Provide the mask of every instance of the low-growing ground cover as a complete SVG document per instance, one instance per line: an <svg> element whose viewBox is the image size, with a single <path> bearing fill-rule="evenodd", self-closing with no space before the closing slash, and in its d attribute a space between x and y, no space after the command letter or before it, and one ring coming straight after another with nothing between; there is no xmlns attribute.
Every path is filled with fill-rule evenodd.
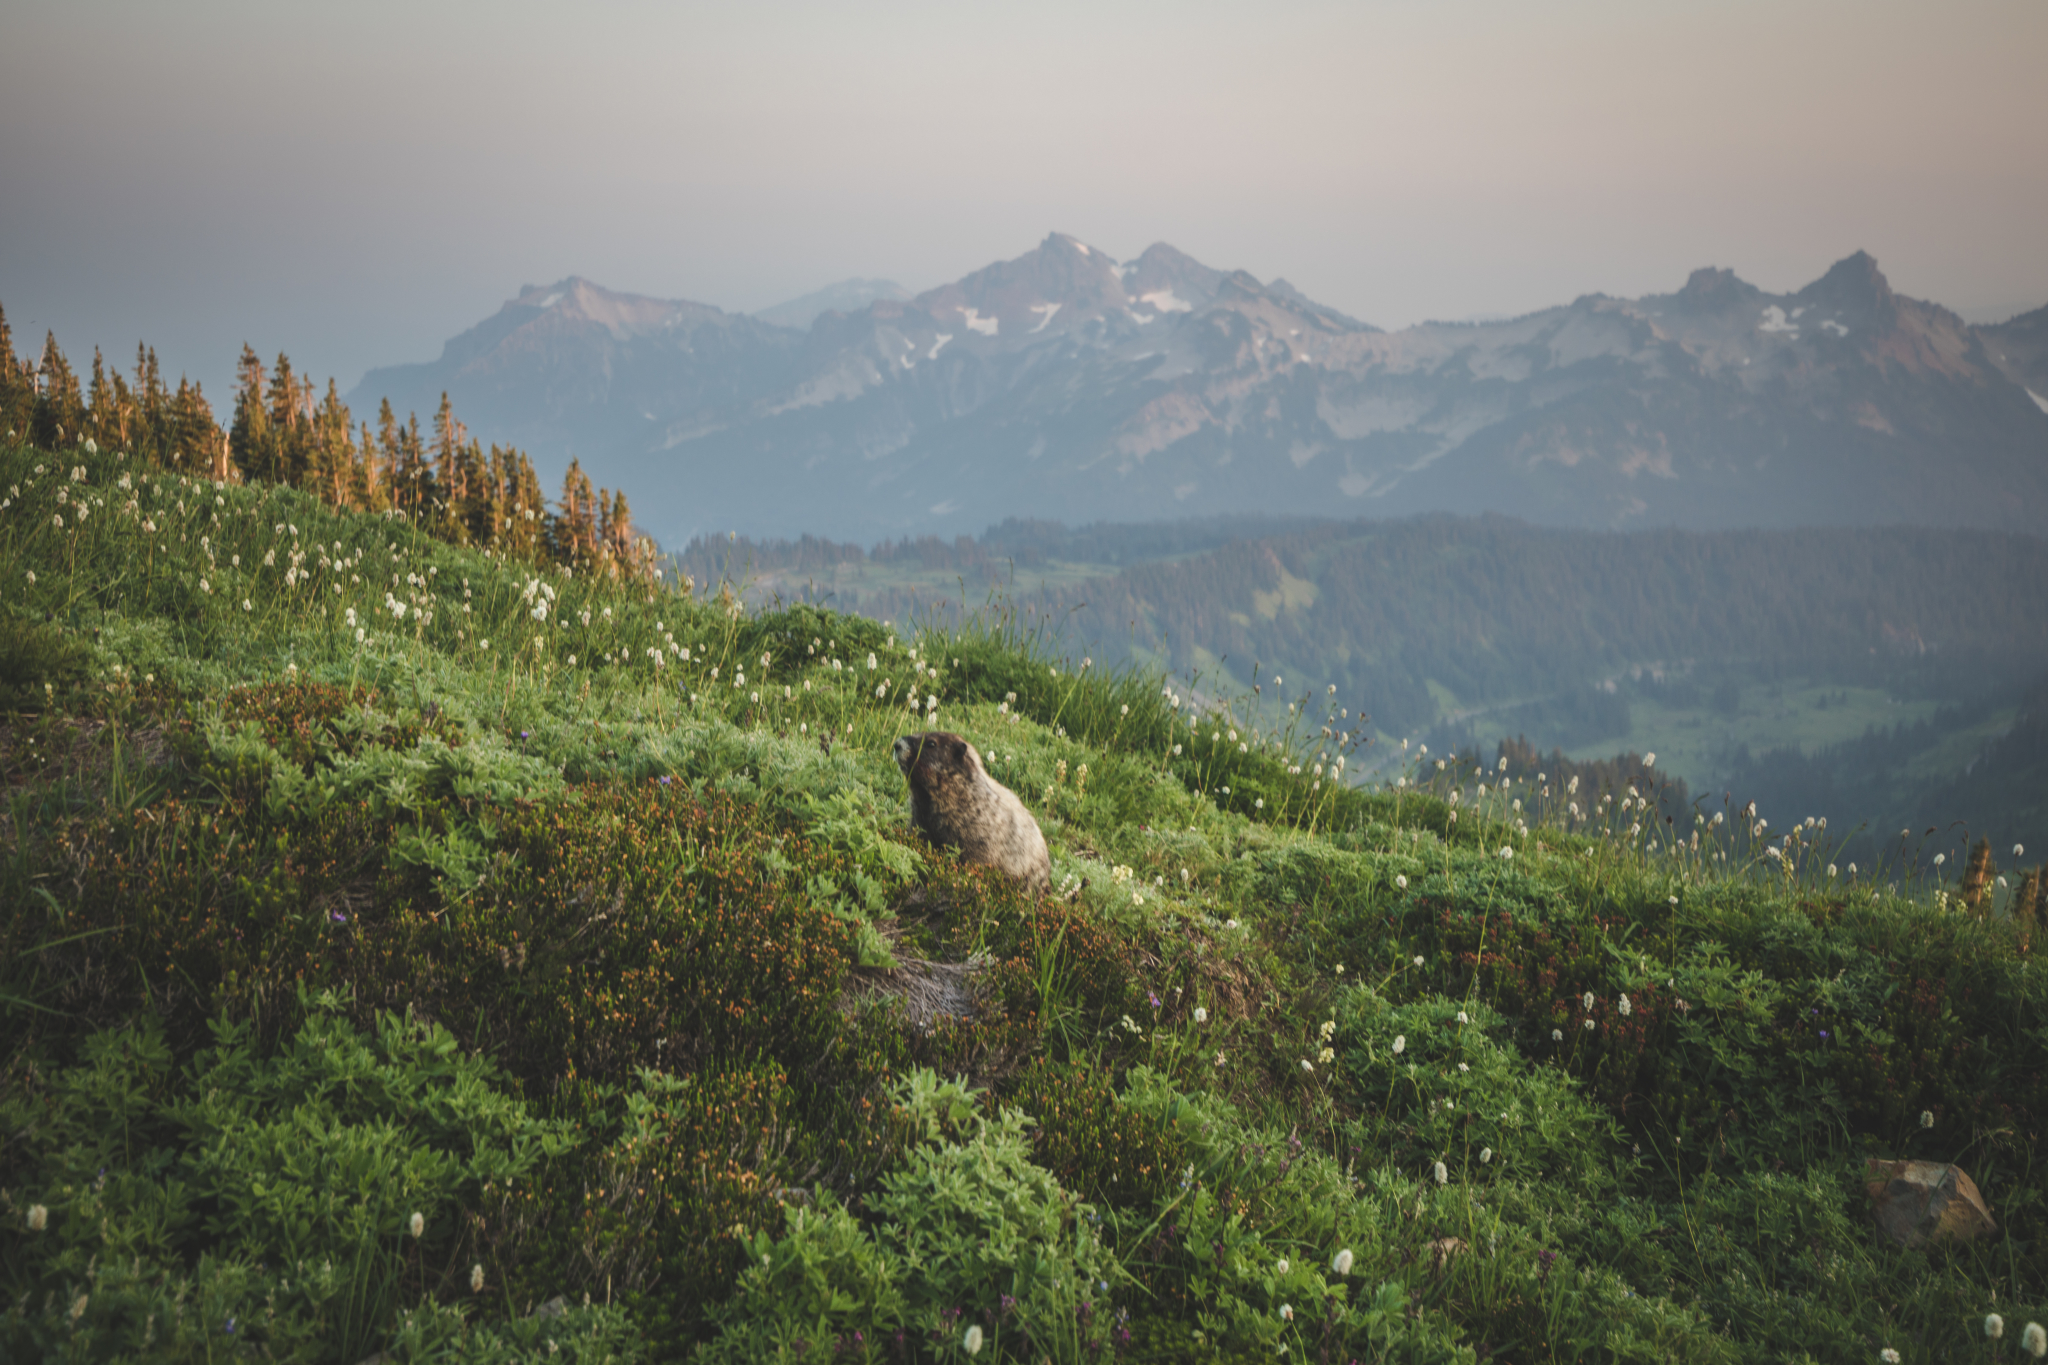
<svg viewBox="0 0 2048 1365"><path fill-rule="evenodd" d="M2047 1098L2030 914L2012 884L1977 893L1832 863L1822 826L1776 831L1750 811L1663 809L1648 781L1602 793L1415 756L1395 785L1362 790L1343 779L1363 718L1300 697L1273 735L1157 676L1097 670L1000 619L905 633L808 607L750 612L642 579L543 572L275 487L212 485L105 452L0 450L0 763L7 783L0 879L0 1345L10 1359L582 1359L1666 1361L2012 1358L2044 1295L2042 1180L2031 1159ZM1045 825L1057 890L1041 900L916 842L888 742L933 725L965 733ZM2002 1224L1992 1241L1908 1252L1871 1236L1863 1164L1871 1156L1960 1162Z"/></svg>

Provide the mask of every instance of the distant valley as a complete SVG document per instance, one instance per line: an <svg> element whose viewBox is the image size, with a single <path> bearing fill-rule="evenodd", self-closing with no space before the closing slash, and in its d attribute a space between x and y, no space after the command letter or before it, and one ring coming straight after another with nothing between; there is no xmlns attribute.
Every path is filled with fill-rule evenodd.
<svg viewBox="0 0 2048 1365"><path fill-rule="evenodd" d="M1756 802L1776 822L1810 815L1890 833L1961 820L2004 841L2048 844L2048 570L2048 542L2028 535L1905 528L1620 533L1537 527L1505 517L1342 522L1247 517L1075 528L1011 521L976 539L895 541L867 549L813 537L786 543L710 537L685 547L679 562L702 586L738 581L751 601L812 600L901 624L968 611L1006 614L1018 629L1049 632L1072 655L1163 666L1209 696L1249 690L1256 670L1269 711L1335 686L1337 703L1369 716L1380 737L1360 767L1390 775L1402 760L1401 741L1492 755L1503 738L1587 760L1644 751L1710 801Z"/></svg>
<svg viewBox="0 0 2048 1365"><path fill-rule="evenodd" d="M1914 524L2033 531L2048 513L2048 308L1990 326L1894 293L1871 257L1856 252L1797 293L1769 295L1722 269L1699 269L1675 292L1630 300L1594 295L1514 319L1381 330L1310 300L1286 283L1210 267L1162 243L1127 263L1058 233L1033 250L912 298L887 281L852 281L757 316L613 292L580 278L523 290L494 316L450 341L437 361L372 370L349 400L359 410L434 411L444 390L479 437L527 447L545 472L577 455L593 478L632 490L639 528L673 546L704 532L853 539L976 533L1009 517L1124 522L1248 513L1357 516L1501 512L1549 525L1611 528Z"/></svg>

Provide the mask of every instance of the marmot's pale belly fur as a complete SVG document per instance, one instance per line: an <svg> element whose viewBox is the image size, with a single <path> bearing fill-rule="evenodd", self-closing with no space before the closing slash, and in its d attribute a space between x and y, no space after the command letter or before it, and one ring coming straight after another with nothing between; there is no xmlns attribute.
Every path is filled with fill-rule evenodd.
<svg viewBox="0 0 2048 1365"><path fill-rule="evenodd" d="M910 786L912 821L927 841L939 847L956 848L966 860L995 867L1023 883L1027 889L1041 894L1050 888L1049 854L1039 825L1016 795L987 774L977 750L961 736L948 732L923 732L898 738L893 753Z"/></svg>

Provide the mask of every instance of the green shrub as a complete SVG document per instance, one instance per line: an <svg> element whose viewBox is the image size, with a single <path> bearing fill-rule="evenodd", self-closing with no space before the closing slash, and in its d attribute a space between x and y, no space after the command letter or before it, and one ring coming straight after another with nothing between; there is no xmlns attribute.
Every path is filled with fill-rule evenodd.
<svg viewBox="0 0 2048 1365"><path fill-rule="evenodd" d="M45 1088L11 1096L0 1110L10 1174L4 1197L10 1228L0 1269L12 1293L0 1331L24 1352L179 1357L206 1340L290 1359L355 1361L387 1337L402 1306L471 1298L472 1266L495 1284L524 1248L497 1238L483 1215L495 1192L532 1178L574 1144L566 1125L537 1118L498 1088L503 1081L490 1062L462 1055L446 1031L383 1016L372 1035L359 1034L335 1013L332 1000L310 1003L303 1025L279 1049L264 1056L248 1024L216 1020L214 1045L179 1072L160 1033L146 1022L89 1038L80 1064L54 1073Z"/></svg>
<svg viewBox="0 0 2048 1365"><path fill-rule="evenodd" d="M1102 1238L1097 1217L1031 1159L1026 1115L1006 1107L990 1118L966 1088L918 1070L895 1093L915 1142L866 1203L872 1223L863 1223L836 1202L787 1209L782 1236L763 1231L750 1238L735 1297L714 1314L722 1331L700 1359L742 1361L797 1359L816 1349L877 1361L912 1352L920 1359L965 1360L965 1332L975 1327L995 1359L1070 1361L1103 1357L1111 1348L1118 1323L1111 1306L1124 1273Z"/></svg>

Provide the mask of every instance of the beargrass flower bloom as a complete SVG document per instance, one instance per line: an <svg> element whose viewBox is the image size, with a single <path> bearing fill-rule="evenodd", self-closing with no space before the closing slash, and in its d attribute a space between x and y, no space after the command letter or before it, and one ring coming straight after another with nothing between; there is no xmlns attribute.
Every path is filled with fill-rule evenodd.
<svg viewBox="0 0 2048 1365"><path fill-rule="evenodd" d="M1632 1012L1632 1005L1629 998L1625 993L1618 998L1617 1007L1620 1014L1625 1017L1629 1016Z"/></svg>
<svg viewBox="0 0 2048 1365"><path fill-rule="evenodd" d="M1456 1022L1462 1025L1470 1022L1467 1012L1460 1010L1456 1017Z"/></svg>
<svg viewBox="0 0 2048 1365"><path fill-rule="evenodd" d="M1480 1160L1482 1164L1489 1164L1493 1155L1491 1147L1484 1147L1480 1154Z"/></svg>
<svg viewBox="0 0 2048 1365"><path fill-rule="evenodd" d="M27 1212L27 1228L32 1231L43 1231L47 1228L48 1214L47 1207L41 1204L33 1204Z"/></svg>
<svg viewBox="0 0 2048 1365"><path fill-rule="evenodd" d="M1585 1009L1589 1010L1593 1008L1595 1001L1595 997L1592 992L1588 991L1582 997L1582 1004Z"/></svg>
<svg viewBox="0 0 2048 1365"><path fill-rule="evenodd" d="M2038 1359L2048 1354L2048 1330L2044 1330L2038 1322L2029 1322L2023 1330L2021 1341L2023 1349Z"/></svg>
<svg viewBox="0 0 2048 1365"><path fill-rule="evenodd" d="M2017 843L2013 847L2013 856L2017 858L2024 855L2024 845Z"/></svg>
<svg viewBox="0 0 2048 1365"><path fill-rule="evenodd" d="M1924 1129L1931 1129L1934 1125L1934 1116L1931 1111L1923 1111L1920 1117L1920 1127Z"/></svg>
<svg viewBox="0 0 2048 1365"><path fill-rule="evenodd" d="M1562 1042L1564 1036L1561 1029L1553 1029L1552 1034L1552 1038L1553 1042Z"/></svg>
<svg viewBox="0 0 2048 1365"><path fill-rule="evenodd" d="M1986 1316L1983 1323L1984 1333L1988 1339L1996 1340L2002 1337L2004 1329L2004 1320L1999 1314L1993 1313Z"/></svg>
<svg viewBox="0 0 2048 1365"><path fill-rule="evenodd" d="M1448 1171L1444 1162L1438 1161L1434 1164L1432 1173L1435 1180L1440 1186L1448 1183Z"/></svg>
<svg viewBox="0 0 2048 1365"><path fill-rule="evenodd" d="M1397 1035L1392 1045L1392 1050L1395 1055L1399 1055L1405 1052L1406 1044L1405 1035Z"/></svg>
<svg viewBox="0 0 2048 1365"><path fill-rule="evenodd" d="M1337 1276L1347 1276L1354 1262L1353 1252L1347 1248L1341 1250L1336 1254L1331 1263L1331 1269Z"/></svg>
<svg viewBox="0 0 2048 1365"><path fill-rule="evenodd" d="M1279 1311L1279 1315L1283 1321L1291 1321L1294 1316L1294 1311L1290 1304L1283 1304Z"/></svg>
<svg viewBox="0 0 2048 1365"><path fill-rule="evenodd" d="M1406 889L1407 885L1407 878L1403 874L1398 874L1394 880L1398 889Z"/></svg>
<svg viewBox="0 0 2048 1365"><path fill-rule="evenodd" d="M1881 1350L1879 1358L1885 1365L1898 1365L1901 1360L1900 1353L1895 1349L1888 1347Z"/></svg>
<svg viewBox="0 0 2048 1365"><path fill-rule="evenodd" d="M962 1347L970 1356L977 1355L983 1346L983 1330L978 1324L973 1324L966 1329L962 1342Z"/></svg>
<svg viewBox="0 0 2048 1365"><path fill-rule="evenodd" d="M408 1226L410 1234L413 1238L418 1239L423 1235L424 1227L424 1215L416 1211L410 1217Z"/></svg>
<svg viewBox="0 0 2048 1365"><path fill-rule="evenodd" d="M473 1294L482 1292L485 1282L484 1268L481 1263L475 1263L472 1268L470 1276L470 1283Z"/></svg>
<svg viewBox="0 0 2048 1365"><path fill-rule="evenodd" d="M1412 965L1419 968L1423 966L1425 960L1423 956L1419 955L1412 958Z"/></svg>

